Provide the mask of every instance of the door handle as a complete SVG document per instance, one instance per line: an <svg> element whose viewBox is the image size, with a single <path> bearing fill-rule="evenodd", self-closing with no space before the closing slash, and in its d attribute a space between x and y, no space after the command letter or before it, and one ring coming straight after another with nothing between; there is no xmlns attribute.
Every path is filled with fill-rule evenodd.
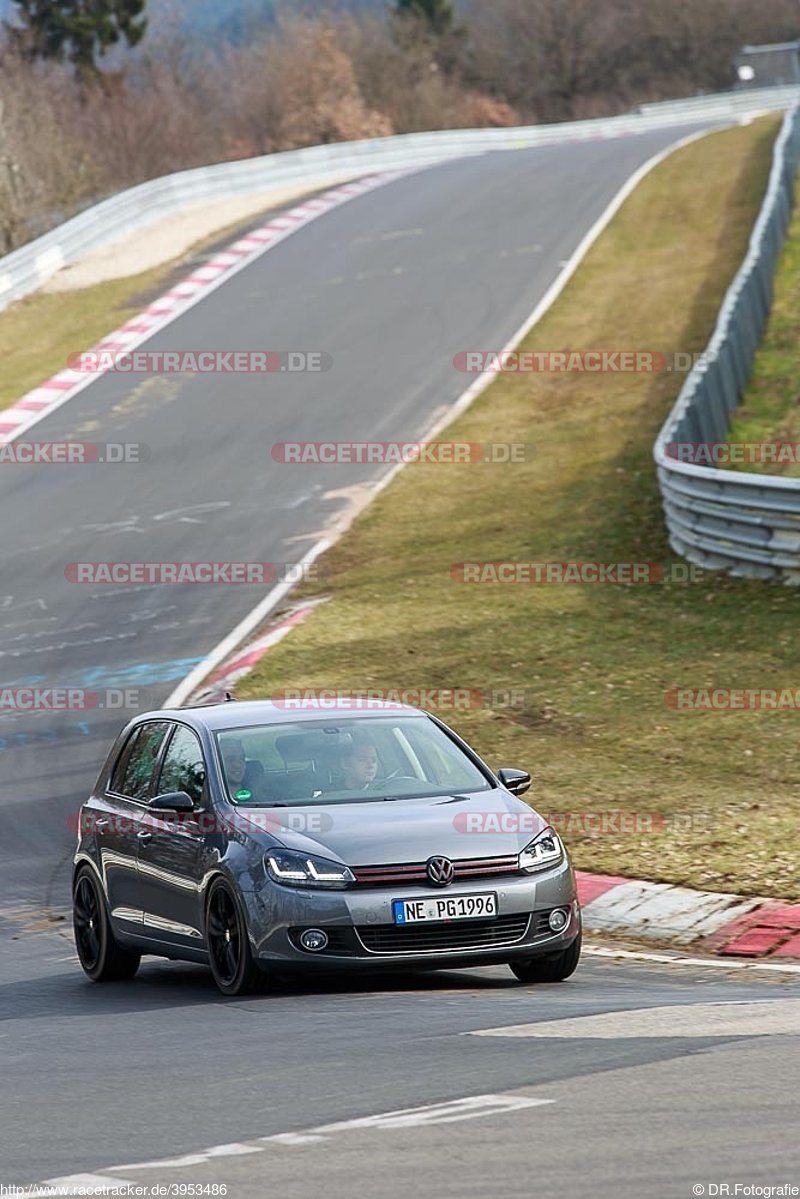
<svg viewBox="0 0 800 1199"><path fill-rule="evenodd" d="M137 833L137 838L141 844L147 844L151 840L153 835L151 831L142 830Z"/></svg>

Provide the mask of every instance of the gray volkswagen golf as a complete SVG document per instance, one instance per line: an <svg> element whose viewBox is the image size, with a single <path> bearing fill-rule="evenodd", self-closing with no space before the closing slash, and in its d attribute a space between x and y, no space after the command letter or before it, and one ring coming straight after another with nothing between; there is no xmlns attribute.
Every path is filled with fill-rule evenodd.
<svg viewBox="0 0 800 1199"><path fill-rule="evenodd" d="M114 744L91 796L81 809L73 884L74 935L82 968L95 981L132 978L144 953L208 964L220 991L231 996L260 989L271 975L301 968L452 968L504 963L525 983L561 981L573 973L580 957L581 921L573 872L561 839L520 796L531 785L528 773L507 767L494 773L456 733L431 714L399 704L371 703L367 709L280 706L260 701L151 712L131 721Z"/></svg>

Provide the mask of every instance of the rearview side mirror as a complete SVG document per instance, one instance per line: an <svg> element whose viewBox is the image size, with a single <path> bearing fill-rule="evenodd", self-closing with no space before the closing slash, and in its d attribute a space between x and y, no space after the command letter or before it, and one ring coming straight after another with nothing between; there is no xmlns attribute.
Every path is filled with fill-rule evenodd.
<svg viewBox="0 0 800 1199"><path fill-rule="evenodd" d="M523 795L531 785L531 777L529 773L525 771L513 768L502 768L497 771L497 776L503 786L515 796Z"/></svg>
<svg viewBox="0 0 800 1199"><path fill-rule="evenodd" d="M187 793L179 791L160 794L149 801L149 808L159 811L190 812L194 810L193 801Z"/></svg>

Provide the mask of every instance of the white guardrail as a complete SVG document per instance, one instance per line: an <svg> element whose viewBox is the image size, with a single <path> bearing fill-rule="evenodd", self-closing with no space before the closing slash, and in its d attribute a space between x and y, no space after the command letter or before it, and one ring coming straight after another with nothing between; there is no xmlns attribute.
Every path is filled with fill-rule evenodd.
<svg viewBox="0 0 800 1199"><path fill-rule="evenodd" d="M138 185L89 208L43 236L0 259L0 311L39 288L61 268L107 246L130 233L192 205L308 182L309 190L372 172L420 167L448 159L498 150L512 150L566 141L616 137L694 121L732 121L750 113L785 108L800 96L799 88L774 87L707 96L695 99L643 106L640 111L606 119L514 128L442 131L326 145L184 171Z"/></svg>
<svg viewBox="0 0 800 1199"><path fill-rule="evenodd" d="M800 584L800 479L722 469L692 461L703 455L710 462L714 445L725 441L732 413L742 398L771 305L775 270L790 220L797 166L800 159L800 105L795 104L787 113L774 148L772 169L764 202L752 234L747 256L726 294L711 341L687 379L655 443L654 454L672 549L689 561L712 570L727 570L730 574Z"/></svg>

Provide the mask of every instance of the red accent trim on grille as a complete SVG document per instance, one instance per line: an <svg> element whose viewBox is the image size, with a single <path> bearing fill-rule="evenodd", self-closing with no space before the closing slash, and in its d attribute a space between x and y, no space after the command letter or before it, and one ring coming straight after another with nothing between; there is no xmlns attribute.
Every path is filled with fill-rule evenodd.
<svg viewBox="0 0 800 1199"><path fill-rule="evenodd" d="M405 883L424 883L428 881L425 863L390 864L379 866L364 866L352 867L357 884L363 886L381 886L398 882ZM454 860L454 880L469 878L476 878L518 873L518 859L516 854L501 857Z"/></svg>

